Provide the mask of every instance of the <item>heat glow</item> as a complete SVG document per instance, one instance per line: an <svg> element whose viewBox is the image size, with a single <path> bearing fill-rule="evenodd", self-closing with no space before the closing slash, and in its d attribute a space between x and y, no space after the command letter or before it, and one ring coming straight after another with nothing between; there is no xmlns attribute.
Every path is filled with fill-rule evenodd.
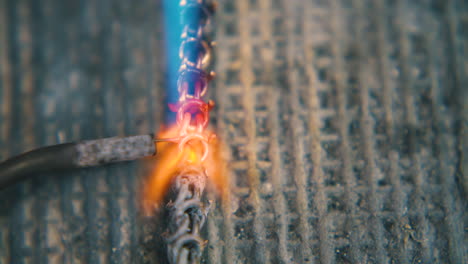
<svg viewBox="0 0 468 264"><path fill-rule="evenodd" d="M219 196L224 197L228 194L227 165L223 156L223 148L221 143L215 136L208 141L208 157L203 161L201 160L204 150L203 145L195 140L190 141L181 151L177 143L169 142L163 142L157 143L156 165L145 185L144 198L144 208L147 215L151 215L155 207L160 207L174 177L186 166L200 165L205 169L208 179L208 188L212 187ZM175 138L180 134L176 125L160 132L157 138ZM206 130L206 136L213 133Z"/></svg>

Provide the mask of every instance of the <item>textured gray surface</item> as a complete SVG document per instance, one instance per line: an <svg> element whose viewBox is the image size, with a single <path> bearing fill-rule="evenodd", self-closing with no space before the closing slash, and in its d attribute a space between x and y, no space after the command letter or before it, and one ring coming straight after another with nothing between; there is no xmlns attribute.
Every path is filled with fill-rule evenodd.
<svg viewBox="0 0 468 264"><path fill-rule="evenodd" d="M210 88L211 96L217 104L212 124L230 146L234 198L233 211L216 206L209 215L206 237L210 240L203 258L209 263L467 263L467 128L468 6L463 0L436 1L344 0L244 0L232 1L222 0L216 18L216 70L218 77ZM40 145L110 136L154 132L163 117L164 54L163 50L160 2L147 0L31 1L0 0L0 79L1 93L0 138L2 159ZM83 170L66 177L51 175L45 180L32 180L1 193L0 238L0 263L162 263L156 221L142 217L139 203L142 180L147 174L144 164L129 163L102 168Z"/></svg>
<svg viewBox="0 0 468 264"><path fill-rule="evenodd" d="M125 161L131 161L144 158L151 157L156 154L156 148L153 135L136 135L138 136L114 137L80 142L76 147L78 151L78 158L76 162L77 165L82 167L99 165Z"/></svg>

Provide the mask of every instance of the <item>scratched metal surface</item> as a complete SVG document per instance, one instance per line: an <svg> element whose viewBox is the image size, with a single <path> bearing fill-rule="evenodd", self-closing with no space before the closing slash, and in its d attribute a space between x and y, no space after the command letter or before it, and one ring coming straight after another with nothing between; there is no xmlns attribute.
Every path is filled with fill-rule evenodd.
<svg viewBox="0 0 468 264"><path fill-rule="evenodd" d="M210 214L206 230L208 245L203 258L205 263L467 263L468 220L466 194L468 187L467 134L468 6L463 0L422 0L418 1L362 0L241 0L235 1L221 0L216 18L216 78L209 95L218 103L211 123L229 146L233 200L229 209L218 204ZM0 0L0 147L1 159L41 145L108 136L147 133L157 129L163 119L164 85L165 74L160 2L151 0L125 1ZM164 263L156 220L142 217L138 202L143 179L147 174L148 164L130 163L75 172L70 175L46 175L1 192L0 231L0 263Z"/></svg>

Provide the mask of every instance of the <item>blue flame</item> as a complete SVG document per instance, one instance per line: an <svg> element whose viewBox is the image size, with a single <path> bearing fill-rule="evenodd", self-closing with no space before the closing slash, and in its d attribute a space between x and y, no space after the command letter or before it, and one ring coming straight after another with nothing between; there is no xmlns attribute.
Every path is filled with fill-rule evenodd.
<svg viewBox="0 0 468 264"><path fill-rule="evenodd" d="M175 0L164 0L163 4L164 28L165 36L166 58L167 71L166 82L166 87L167 101L171 103L177 102L179 97L177 89L177 85L178 71L180 66L179 49L181 42L182 25L181 24L181 8L179 5L179 1ZM166 104L166 122L172 123L175 118L175 114L170 111Z"/></svg>
<svg viewBox="0 0 468 264"><path fill-rule="evenodd" d="M179 57L179 51L182 41L181 37L184 25L182 23L188 23L195 26L198 22L200 17L199 9L196 8L197 4L193 5L188 4L189 8L185 7L181 7L178 0L164 0L163 5L165 37L167 74L166 78L166 87L167 101L170 103L177 103L179 96L177 89L177 82L181 60ZM166 107L166 118L169 123L172 123L175 119L175 114ZM187 12L183 12L185 8Z"/></svg>

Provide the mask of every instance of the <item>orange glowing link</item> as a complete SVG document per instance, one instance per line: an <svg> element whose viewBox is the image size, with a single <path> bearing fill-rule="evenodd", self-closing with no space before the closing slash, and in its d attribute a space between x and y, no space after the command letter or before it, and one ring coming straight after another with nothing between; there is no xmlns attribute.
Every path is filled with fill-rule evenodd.
<svg viewBox="0 0 468 264"><path fill-rule="evenodd" d="M151 215L155 208L160 206L171 184L174 177L186 166L198 165L204 168L208 179L208 187L212 186L215 191L219 196L224 197L227 195L228 184L227 179L227 165L223 156L223 148L219 140L210 132L205 129L204 134L208 139L208 152L204 161L202 158L205 148L199 140L191 140L180 149L178 142L162 142L158 143L158 153L156 159L156 165L145 187L144 194L144 208L147 215ZM178 126L173 126L168 129L164 130L158 134L158 138L176 138L181 135Z"/></svg>

